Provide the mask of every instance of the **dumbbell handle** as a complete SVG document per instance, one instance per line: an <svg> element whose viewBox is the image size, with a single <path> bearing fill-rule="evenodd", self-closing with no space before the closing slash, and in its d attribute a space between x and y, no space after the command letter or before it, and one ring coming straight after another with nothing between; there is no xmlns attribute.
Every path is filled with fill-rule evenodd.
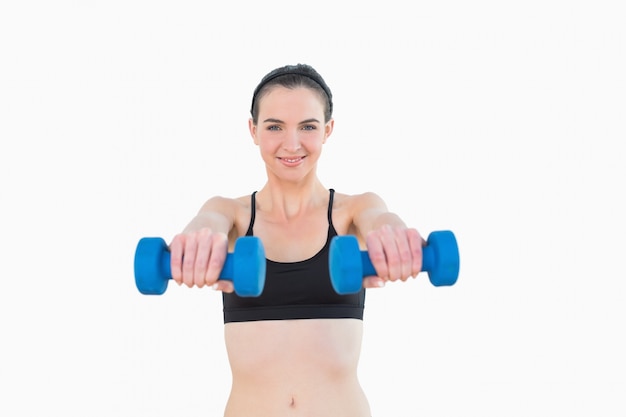
<svg viewBox="0 0 626 417"><path fill-rule="evenodd" d="M422 248L422 261L421 272L427 272L432 271L435 265L435 255L434 250L431 246L426 246ZM363 272L363 276L373 276L378 275L372 263L367 251L360 251L361 256L361 260Z"/></svg>
<svg viewBox="0 0 626 417"><path fill-rule="evenodd" d="M232 281L234 274L234 257L232 253L227 253L225 261L219 276L220 280ZM168 277L168 279L172 279L171 266L171 254L169 250L165 250L161 257L161 271L163 271L163 275Z"/></svg>

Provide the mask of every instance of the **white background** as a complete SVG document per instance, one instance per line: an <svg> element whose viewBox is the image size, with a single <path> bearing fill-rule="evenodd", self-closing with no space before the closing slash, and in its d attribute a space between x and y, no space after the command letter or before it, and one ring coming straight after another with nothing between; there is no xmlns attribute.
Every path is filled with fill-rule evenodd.
<svg viewBox="0 0 626 417"><path fill-rule="evenodd" d="M261 187L266 173L246 129L251 93L262 76L275 67L303 62L316 66L334 92L336 127L318 169L324 184L347 194L373 190L422 235L441 228L455 231L461 251L461 274L456 287L433 288L424 274L414 281L368 292L360 377L375 416L625 416L626 408L625 318L626 314L624 151L626 103L626 16L615 1L435 1L337 2L67 1L6 1L0 7L0 150L2 283L0 300L0 415L171 416L220 416L231 384L223 340L220 294L210 291L171 287L163 297L142 297L134 286L132 267L135 245L142 236L173 237L211 195L240 196Z"/></svg>

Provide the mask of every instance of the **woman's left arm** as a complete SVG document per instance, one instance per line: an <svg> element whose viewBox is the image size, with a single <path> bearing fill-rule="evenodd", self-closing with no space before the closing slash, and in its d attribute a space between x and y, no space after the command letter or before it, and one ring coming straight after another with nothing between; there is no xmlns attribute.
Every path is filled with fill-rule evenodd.
<svg viewBox="0 0 626 417"><path fill-rule="evenodd" d="M365 243L371 261L377 273L376 277L366 277L364 281L364 287L382 287L386 281L395 281L400 280L405 281L410 277L415 277L420 272L422 263L422 247L425 243L418 231L414 228L409 228L397 214L390 212L382 199L376 193L365 193L357 197L353 214L353 222L359 236Z"/></svg>

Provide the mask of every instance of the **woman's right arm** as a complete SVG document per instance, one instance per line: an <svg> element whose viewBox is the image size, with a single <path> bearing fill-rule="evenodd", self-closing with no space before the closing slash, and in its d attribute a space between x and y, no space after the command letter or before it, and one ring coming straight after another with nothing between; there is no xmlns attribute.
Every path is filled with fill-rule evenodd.
<svg viewBox="0 0 626 417"><path fill-rule="evenodd" d="M184 284L190 287L196 286L200 288L206 285L215 287L213 289L229 292L234 290L232 282L218 279L226 258L229 244L228 237L234 225L237 201L220 197L215 197L208 200L180 234L176 235L170 244L172 277L179 285Z"/></svg>

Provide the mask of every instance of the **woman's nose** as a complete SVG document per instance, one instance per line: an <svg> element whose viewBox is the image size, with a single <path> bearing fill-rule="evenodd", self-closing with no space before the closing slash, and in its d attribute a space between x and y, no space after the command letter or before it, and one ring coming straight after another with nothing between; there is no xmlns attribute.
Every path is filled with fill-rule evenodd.
<svg viewBox="0 0 626 417"><path fill-rule="evenodd" d="M286 133L283 143L283 147L286 151L293 152L298 151L301 147L301 146L298 133L297 131L291 131Z"/></svg>

